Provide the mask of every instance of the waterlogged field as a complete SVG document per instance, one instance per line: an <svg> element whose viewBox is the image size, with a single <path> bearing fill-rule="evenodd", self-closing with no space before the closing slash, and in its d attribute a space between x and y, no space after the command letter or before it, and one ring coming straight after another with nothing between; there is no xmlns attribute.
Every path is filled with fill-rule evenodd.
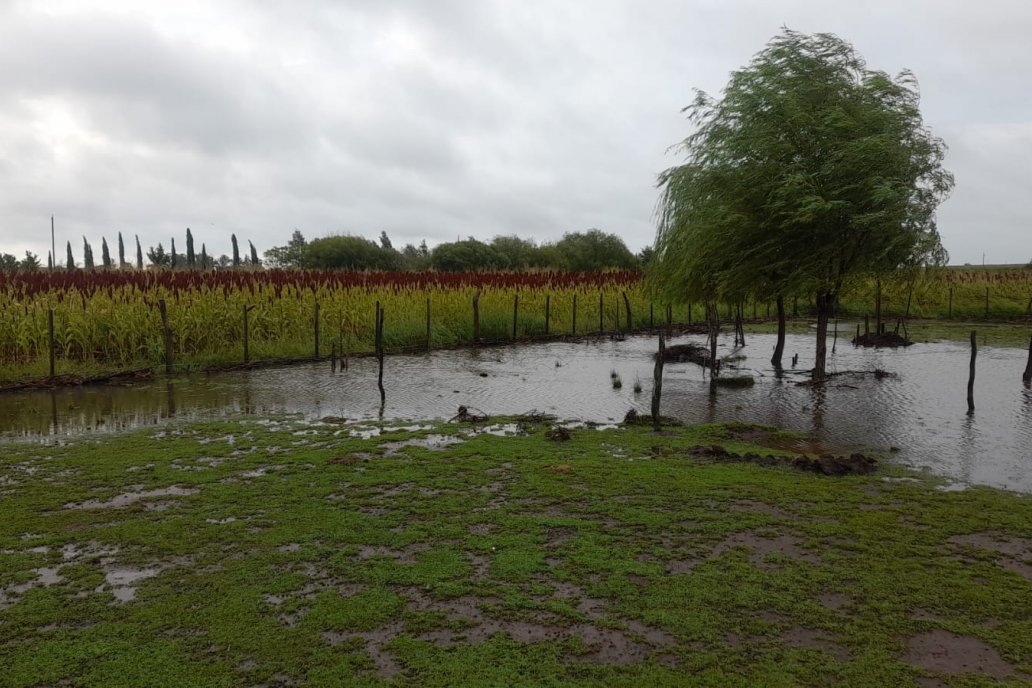
<svg viewBox="0 0 1032 688"><path fill-rule="evenodd" d="M1022 685L1032 679L1032 498L989 489L943 492L932 481L884 465L875 475L838 477L728 460L712 447L786 457L794 436L745 425L614 429L572 428L567 442L549 440L550 423L504 421L491 426L312 423L286 419L187 424L90 441L55 444L7 444L0 458L5 519L0 520L0 659L3 685L138 686L500 686L959 686Z"/></svg>
<svg viewBox="0 0 1032 688"><path fill-rule="evenodd" d="M0 383L49 376L49 312L53 311L55 374L92 375L165 364L166 343L159 305L166 304L174 371L244 361L244 313L246 308L249 361L315 357L317 325L320 354L369 352L374 348L376 303L385 310L384 347L389 352L472 344L474 337L473 299L479 293L479 339L484 343L544 336L609 332L699 320L704 312L700 303L657 303L650 299L642 276L636 273L564 274L552 273L355 273L269 270L265 271L70 271L0 274ZM888 320L896 317L1010 320L1032 317L1032 270L972 270L948 269L882 279L882 312ZM841 295L838 315L854 316L873 313L877 283L869 279ZM770 318L773 306L761 296L743 305L745 317ZM813 312L812 298L788 298L789 313L804 318ZM721 317L731 318L731 306L721 306Z"/></svg>
<svg viewBox="0 0 1032 688"><path fill-rule="evenodd" d="M131 272L78 271L0 276L0 380L43 377L49 373L48 312L53 309L57 374L120 370L165 363L165 339L159 304L166 302L175 370L215 363L240 363L243 359L244 311L246 307L250 360L313 357L316 350L316 311L319 307L320 355L328 356L333 345L348 353L373 351L376 303L385 310L384 345L387 351L447 347L474 341L473 298L479 293L480 340L489 342L543 335L608 331L628 328L628 308L633 328L666 321L665 306L653 306L645 298L639 276L633 273L607 273L587 275L494 273L480 274L345 273L300 271L211 272L189 271ZM688 318L684 306L673 310L678 322Z"/></svg>

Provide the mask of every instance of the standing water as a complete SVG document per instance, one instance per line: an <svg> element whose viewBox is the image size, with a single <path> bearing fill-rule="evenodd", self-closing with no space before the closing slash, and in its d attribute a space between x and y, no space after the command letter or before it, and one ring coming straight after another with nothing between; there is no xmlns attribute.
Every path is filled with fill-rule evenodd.
<svg viewBox="0 0 1032 688"><path fill-rule="evenodd" d="M169 418L204 419L238 413L261 414L301 413L310 418L336 416L351 419L438 419L452 417L460 404L494 415L526 413L534 409L564 418L601 422L620 421L630 408L648 414L655 337L633 337L623 341L561 342L389 357L385 369L386 404L381 409L374 358L352 359L347 370L330 373L328 362L114 386L29 391L0 395L0 432L9 437L49 437L110 432L159 423ZM769 364L774 335L750 335L747 347L732 351L729 337L721 341L721 355L735 358L724 375L752 375L757 384L741 389L721 388L712 393L703 369L691 363L667 363L664 375L662 413L690 423L732 421L767 424L809 433L817 442L841 451L896 452L899 461L962 482L1032 492L1032 392L1020 382L1026 353L1018 348L981 348L975 388L976 413L966 414L968 346L951 342L919 344L903 349L861 349L839 340L836 353L828 355L828 372L885 370L891 377L840 375L821 387L802 386L814 357L813 336L789 335L784 360L799 355L799 366L778 375ZM701 338L681 337L669 343L701 342ZM613 387L612 372L622 379L620 388ZM633 391L640 380L642 392Z"/></svg>

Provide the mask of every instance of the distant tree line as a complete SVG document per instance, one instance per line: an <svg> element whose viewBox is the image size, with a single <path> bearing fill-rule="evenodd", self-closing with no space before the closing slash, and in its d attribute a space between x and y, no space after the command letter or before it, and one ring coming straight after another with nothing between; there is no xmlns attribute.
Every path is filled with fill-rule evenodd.
<svg viewBox="0 0 1032 688"><path fill-rule="evenodd" d="M101 238L101 255L98 263L89 240L83 237L81 260L77 261L71 241L66 242L65 260L55 264L54 257L48 254L46 267L62 269L256 269L264 266L280 268L457 272L503 270L558 270L576 272L643 269L653 257L652 247L647 247L635 256L619 236L596 229L567 233L559 241L540 244L514 235L497 236L486 243L473 238L442 243L430 249L425 240L416 245L410 243L397 250L386 232L381 232L378 242L354 235L334 235L308 241L299 230L295 230L287 244L266 250L262 261L253 242L247 241L247 250L243 254L235 234L231 235L231 254L210 255L204 242L197 251L191 229L186 228L184 253L178 250L173 236L167 249L162 241L144 250L137 234L134 251L127 259L126 244L120 231L117 236L117 256L113 256L106 238ZM24 259L0 252L0 271L35 271L44 267L40 258L28 251Z"/></svg>
<svg viewBox="0 0 1032 688"><path fill-rule="evenodd" d="M106 237L101 239L101 262L97 263L92 246L87 238L83 236L82 263L76 261L71 241L66 242L66 254L64 262L55 264L54 257L48 251L47 269L80 269L143 269L147 268L186 269L202 269L258 268L263 266L253 242L248 241L249 252L242 257L235 233L231 235L232 255L223 254L216 257L208 254L206 245L202 243L199 252L195 251L194 239L191 230L187 227L185 238L185 253L177 253L175 238L170 239L170 248L166 250L162 242L144 251L136 234L134 259L127 260L125 244L122 233L118 233L118 246L117 264L112 257ZM44 268L38 255L27 251L24 259L5 253L0 253L0 271L34 271Z"/></svg>
<svg viewBox="0 0 1032 688"><path fill-rule="evenodd" d="M418 246L409 243L399 250L394 247L386 232L381 232L378 242L354 235L336 235L307 241L300 231L295 230L288 244L269 249L264 253L265 261L270 267L293 268L459 272L472 271L548 269L581 272L591 272L612 269L633 270L642 268L652 256L651 247L635 256L618 236L593 229L584 232L569 232L556 242L540 244L514 235L497 236L487 243L474 238L442 243L430 249L424 240Z"/></svg>

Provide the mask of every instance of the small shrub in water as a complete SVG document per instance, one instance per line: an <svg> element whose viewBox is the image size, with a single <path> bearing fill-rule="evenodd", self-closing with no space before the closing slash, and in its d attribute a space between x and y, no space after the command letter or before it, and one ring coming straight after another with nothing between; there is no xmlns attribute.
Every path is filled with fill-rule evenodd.
<svg viewBox="0 0 1032 688"><path fill-rule="evenodd" d="M640 381L641 380L636 380L634 384L633 389L634 394L640 394L642 391L642 385Z"/></svg>
<svg viewBox="0 0 1032 688"><path fill-rule="evenodd" d="M613 389L618 389L622 388L622 380L618 377L620 376L616 376L612 378L612 385Z"/></svg>

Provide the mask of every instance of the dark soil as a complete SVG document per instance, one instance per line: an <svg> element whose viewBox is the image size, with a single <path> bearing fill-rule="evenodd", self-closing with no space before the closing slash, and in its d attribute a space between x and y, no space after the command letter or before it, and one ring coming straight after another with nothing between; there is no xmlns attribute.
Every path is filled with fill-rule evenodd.
<svg viewBox="0 0 1032 688"><path fill-rule="evenodd" d="M865 475L873 473L877 468L877 460L859 453L854 453L848 456L837 456L826 454L814 458L803 455L793 457L765 456L753 453L738 454L731 452L719 445L694 447L690 451L692 455L728 461L748 462L763 466L783 466L788 465L800 470L831 476L856 475Z"/></svg>

